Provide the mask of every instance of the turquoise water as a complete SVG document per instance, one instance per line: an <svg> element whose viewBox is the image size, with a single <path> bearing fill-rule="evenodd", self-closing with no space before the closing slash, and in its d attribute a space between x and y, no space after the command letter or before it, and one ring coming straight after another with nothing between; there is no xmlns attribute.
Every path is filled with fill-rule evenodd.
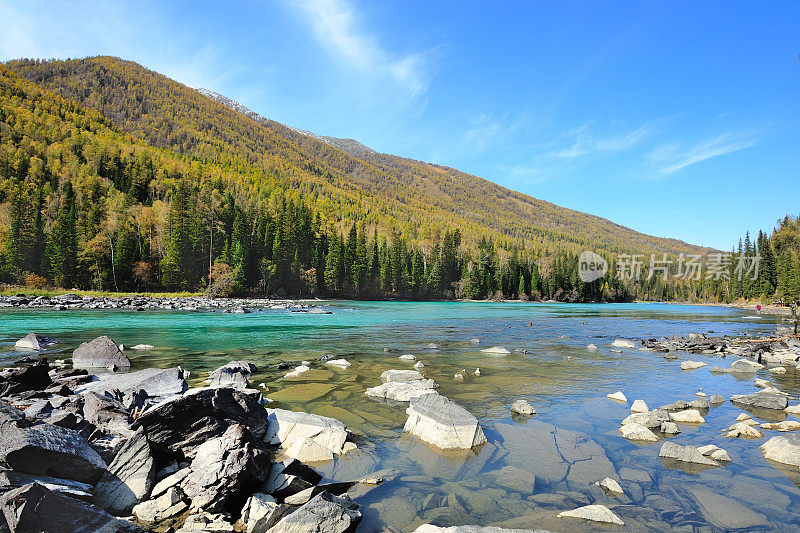
<svg viewBox="0 0 800 533"><path fill-rule="evenodd" d="M50 358L68 357L76 345L105 333L123 345L148 344L157 347L149 351L127 351L135 367L182 365L197 384L211 370L232 359L248 359L260 368L250 382L279 399L273 405L341 418L356 436L360 449L317 469L330 479L358 478L378 469L395 469L400 476L358 499L366 518L358 531L411 531L423 521L439 525L480 524L571 531L592 528L580 521L556 518L557 512L595 501L616 509L630 530L729 529L734 518L751 529L792 529L800 527L800 492L786 475L765 461L757 448L765 439L749 441L724 439L719 432L733 423L740 411L728 403L711 411L701 427L684 426L674 442L693 445L715 444L726 449L733 459L730 465L693 475L665 468L657 457L661 443L643 447L621 438L616 430L630 408L605 398L606 394L622 389L630 401L641 398L652 408L681 399L692 400L697 389L726 396L757 391L750 380L712 375L705 369L682 373L678 363L686 358L725 366L731 362L700 355L678 354L681 360L669 362L658 353L624 349L616 354L608 344L616 338L643 338L713 331L712 335L774 332L776 320L729 308L653 304L575 304L338 302L326 306L333 314L294 313L287 310L268 310L239 315L216 312L180 312L5 310L0 313L0 364L8 364L21 356L11 348L15 340L31 331L50 335L62 341ZM443 454L402 433L405 407L382 404L364 397L363 390L379 384L382 370L412 367L397 356L411 352L426 364L425 374L440 383L439 392L460 403L480 420L490 444L467 454ZM322 354L348 359L353 365L345 372L320 366L294 383L285 382L275 363L317 360ZM800 391L799 375L792 369L784 376L760 375L796 398ZM507 407L517 398L527 398L539 413L530 419L512 418ZM607 475L619 479L627 495L614 498L591 484ZM507 479L514 468L537 475L532 490ZM481 355L480 349L500 344L515 352L503 357ZM552 426L564 440L558 450L564 458L552 459ZM581 449L575 462L563 454L565 445ZM455 381L452 375L464 369L464 382ZM584 349L589 342L599 346L595 353ZM428 343L437 343L439 350L426 350Z"/></svg>

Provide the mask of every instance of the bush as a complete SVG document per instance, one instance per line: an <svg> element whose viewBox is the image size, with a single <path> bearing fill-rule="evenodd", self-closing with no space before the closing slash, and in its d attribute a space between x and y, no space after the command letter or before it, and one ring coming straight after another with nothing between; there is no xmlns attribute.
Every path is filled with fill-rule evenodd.
<svg viewBox="0 0 800 533"><path fill-rule="evenodd" d="M47 279L34 273L27 273L25 277L25 286L32 289L43 289L47 287L48 283Z"/></svg>

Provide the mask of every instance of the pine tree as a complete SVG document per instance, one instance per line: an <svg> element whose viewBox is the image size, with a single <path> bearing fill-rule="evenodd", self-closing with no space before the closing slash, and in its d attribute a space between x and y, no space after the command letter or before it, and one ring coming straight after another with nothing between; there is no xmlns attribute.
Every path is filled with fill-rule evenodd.
<svg viewBox="0 0 800 533"><path fill-rule="evenodd" d="M74 284L77 259L76 213L75 196L71 182L67 181L64 187L59 215L47 240L45 258L48 273L54 284L59 287L71 288Z"/></svg>

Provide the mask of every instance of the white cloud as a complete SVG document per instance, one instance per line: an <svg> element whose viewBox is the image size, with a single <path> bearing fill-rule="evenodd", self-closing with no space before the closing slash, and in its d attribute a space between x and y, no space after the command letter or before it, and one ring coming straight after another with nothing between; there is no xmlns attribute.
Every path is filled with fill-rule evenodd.
<svg viewBox="0 0 800 533"><path fill-rule="evenodd" d="M648 159L661 167L660 171L662 175L670 174L697 163L713 158L733 153L756 145L758 141L758 135L747 133L724 133L710 139L704 140L690 146L685 146L681 143L673 143L660 146L649 153Z"/></svg>
<svg viewBox="0 0 800 533"><path fill-rule="evenodd" d="M630 149L654 133L655 129L655 122L651 121L631 130L618 132L604 136L599 136L593 133L589 123L565 133L554 145L562 144L561 148L554 148L549 155L562 159L574 159L585 155L602 152L618 152ZM568 146L563 146L564 141Z"/></svg>
<svg viewBox="0 0 800 533"><path fill-rule="evenodd" d="M311 23L313 32L316 38L329 52L345 61L352 67L361 71L381 74L388 77L401 86L413 97L425 92L428 84L425 73L425 58L423 54L396 55L382 47L377 37L362 30L352 6L344 0L289 0L289 4L298 9Z"/></svg>

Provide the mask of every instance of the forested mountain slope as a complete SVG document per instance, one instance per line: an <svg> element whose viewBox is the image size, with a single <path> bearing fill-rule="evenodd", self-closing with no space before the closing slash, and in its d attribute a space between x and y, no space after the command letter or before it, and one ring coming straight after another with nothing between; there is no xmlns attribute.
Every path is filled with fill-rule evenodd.
<svg viewBox="0 0 800 533"><path fill-rule="evenodd" d="M330 144L250 112L246 115L227 108L185 86L131 62L108 57L98 57L81 60L8 62L9 68L58 94L102 113L120 130L129 132L156 146L205 160L228 164L243 159L291 186L313 191L337 204L333 214L350 220L363 218L365 212L389 216L386 225L396 225L413 238L430 238L445 227L459 226L467 241L476 241L479 235L524 238L534 246L550 253L565 245L575 249L589 246L613 252L638 250L674 252L698 250L680 241L647 236L601 218L563 208L510 190L483 179L449 168L363 150L356 158L336 148L346 148L343 143L331 140ZM221 103L236 106L234 102L226 99ZM360 206L350 204L355 198ZM414 235L420 228L424 235Z"/></svg>

